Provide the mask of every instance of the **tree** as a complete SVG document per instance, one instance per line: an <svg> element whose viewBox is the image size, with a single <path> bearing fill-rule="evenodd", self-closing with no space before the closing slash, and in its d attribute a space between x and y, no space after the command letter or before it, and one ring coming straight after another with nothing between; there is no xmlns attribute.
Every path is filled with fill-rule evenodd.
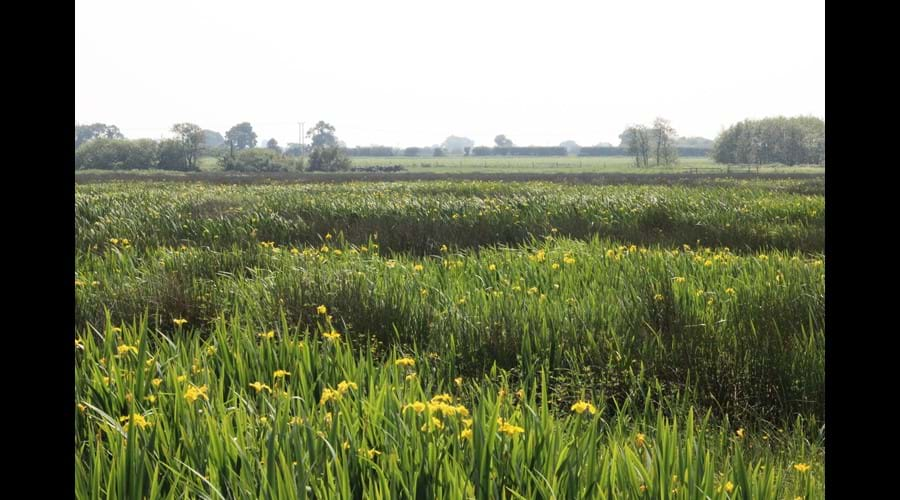
<svg viewBox="0 0 900 500"><path fill-rule="evenodd" d="M670 165L675 163L677 159L677 150L674 145L674 139L676 135L676 131L671 125L669 121L657 116L653 125L652 134L655 140L655 149L656 165Z"/></svg>
<svg viewBox="0 0 900 500"><path fill-rule="evenodd" d="M302 156L302 149L300 143L288 143L284 151L284 156L294 157L298 157Z"/></svg>
<svg viewBox="0 0 900 500"><path fill-rule="evenodd" d="M110 139L124 139L124 135L120 131L117 126L111 125L106 127L106 128L103 132L103 137Z"/></svg>
<svg viewBox="0 0 900 500"><path fill-rule="evenodd" d="M271 138L266 144L266 148L280 153L281 152L281 148L279 146L277 142L278 141L273 138Z"/></svg>
<svg viewBox="0 0 900 500"><path fill-rule="evenodd" d="M243 122L234 126L226 132L226 141L229 146L231 156L234 156L234 149L241 150L256 147L257 141L257 136L249 122Z"/></svg>
<svg viewBox="0 0 900 500"><path fill-rule="evenodd" d="M184 171L189 169L185 158L185 149L181 140L177 139L165 139L160 141L158 148L158 159L157 168L164 170L169 170Z"/></svg>
<svg viewBox="0 0 900 500"><path fill-rule="evenodd" d="M435 147L433 150L433 156L436 157L442 157L446 156L444 149L441 147Z"/></svg>
<svg viewBox="0 0 900 500"><path fill-rule="evenodd" d="M649 166L650 140L649 133L646 127L642 125L635 125L628 128L619 136L622 142L630 154L635 156L635 163L637 167L645 166Z"/></svg>
<svg viewBox="0 0 900 500"><path fill-rule="evenodd" d="M315 148L317 146L325 146L329 147L334 146L339 146L338 141L335 135L335 127L323 121L319 121L314 127L307 132L307 136L311 138L311 147Z"/></svg>
<svg viewBox="0 0 900 500"><path fill-rule="evenodd" d="M311 149L309 153L309 171L340 171L349 170L351 162L342 150L341 143L337 138L335 134L335 127L323 121L319 121L307 134L311 139Z"/></svg>
<svg viewBox="0 0 900 500"><path fill-rule="evenodd" d="M575 155L579 154L581 148L576 142L571 140L566 140L558 145L566 149L567 154L571 155Z"/></svg>
<svg viewBox="0 0 900 500"><path fill-rule="evenodd" d="M472 147L470 146L468 146L464 148L464 154L465 156L469 156L472 149Z"/></svg>
<svg viewBox="0 0 900 500"><path fill-rule="evenodd" d="M442 143L441 147L447 152L451 154L463 154L465 147L471 147L475 145L474 141L465 137L450 136Z"/></svg>
<svg viewBox="0 0 900 500"><path fill-rule="evenodd" d="M204 137L202 146L200 156L220 156L228 151L228 146L223 135L218 132L211 130L205 129L202 131Z"/></svg>
<svg viewBox="0 0 900 500"><path fill-rule="evenodd" d="M197 166L196 161L200 150L203 144L204 136L202 129L195 124L189 123L181 123L173 125L172 132L176 133L181 144L184 161L186 170L197 170Z"/></svg>
<svg viewBox="0 0 900 500"><path fill-rule="evenodd" d="M76 122L75 127L75 149L77 149L86 142L96 138L119 139L125 139L119 130L117 126L113 125L108 125L101 123L96 123L89 125L80 125Z"/></svg>
<svg viewBox="0 0 900 500"><path fill-rule="evenodd" d="M712 155L717 162L723 163L752 164L781 163L789 165L802 164L824 164L825 150L825 122L818 118L801 116L792 118L778 117L738 122L720 133L713 146Z"/></svg>
<svg viewBox="0 0 900 500"><path fill-rule="evenodd" d="M225 139L219 132L203 129L204 139L204 146L208 148L216 148L225 144Z"/></svg>
<svg viewBox="0 0 900 500"><path fill-rule="evenodd" d="M494 140L497 147L513 147L514 143L504 135L503 134L495 136Z"/></svg>
<svg viewBox="0 0 900 500"><path fill-rule="evenodd" d="M318 146L311 149L309 156L309 171L322 171L329 172L349 170L351 163L350 159L344 155L338 146Z"/></svg>

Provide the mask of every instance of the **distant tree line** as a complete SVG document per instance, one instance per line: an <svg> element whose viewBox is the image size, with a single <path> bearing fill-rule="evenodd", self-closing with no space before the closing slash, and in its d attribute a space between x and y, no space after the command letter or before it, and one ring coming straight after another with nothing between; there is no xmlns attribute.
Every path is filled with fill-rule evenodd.
<svg viewBox="0 0 900 500"><path fill-rule="evenodd" d="M825 165L825 124L823 120L813 117L776 117L757 120L746 120L733 125L719 135L713 147L713 157L718 163L739 164L758 164L781 163L786 165L809 164Z"/></svg>
<svg viewBox="0 0 900 500"><path fill-rule="evenodd" d="M578 152L578 156L590 157L619 156L630 156L628 147L581 147ZM678 157L704 157L709 155L711 150L709 148L691 147L675 147Z"/></svg>
<svg viewBox="0 0 900 500"><path fill-rule="evenodd" d="M690 148L708 150L712 149L714 142L715 141L701 137L679 137L681 138L676 138L675 145L680 148Z"/></svg>
<svg viewBox="0 0 900 500"><path fill-rule="evenodd" d="M289 144L286 150L282 151L275 139L267 140L265 148L256 148L257 136L250 123L244 122L234 126L226 134L226 142L230 151L219 158L218 163L226 171L253 172L300 171L323 171L332 172L349 170L351 163L335 134L335 127L323 121L319 121L306 135L311 139L311 145L303 152L299 144ZM308 154L306 159L300 154L304 152Z"/></svg>
<svg viewBox="0 0 900 500"><path fill-rule="evenodd" d="M435 145L428 147L408 147L401 150L395 150L393 154L409 157L443 157L452 152L441 145ZM468 157L471 152L472 146L465 146L455 154L461 153Z"/></svg>
<svg viewBox="0 0 900 500"><path fill-rule="evenodd" d="M105 130L116 129L116 134L103 133L84 140L75 151L75 169L102 169L113 170L136 169L154 169L188 171L197 170L197 161L204 139L203 130L194 124L182 123L173 126L171 130L176 134L176 138L155 141L151 139L128 140L123 137L113 125ZM76 144L80 127L76 124Z"/></svg>
<svg viewBox="0 0 900 500"><path fill-rule="evenodd" d="M385 157L396 156L396 152L393 148L385 146L376 146L360 147L358 146L354 148L342 148L347 155L353 157L365 156L380 157Z"/></svg>
<svg viewBox="0 0 900 500"><path fill-rule="evenodd" d="M628 148L622 147L581 147L578 153L578 156L584 156L588 157L597 156L623 156L628 155Z"/></svg>
<svg viewBox="0 0 900 500"><path fill-rule="evenodd" d="M112 139L101 137L85 143L75 151L75 161L76 169L105 169L114 170L137 169L154 169L159 168L159 160L162 155L163 151L168 152L171 148L166 147L150 139L129 140L125 139ZM182 170L183 165L179 164L177 170Z"/></svg>
<svg viewBox="0 0 900 500"><path fill-rule="evenodd" d="M558 146L554 147L527 146L527 147L512 146L494 147L479 146L473 148L471 152L472 156L563 156L567 155L567 151L565 147Z"/></svg>
<svg viewBox="0 0 900 500"><path fill-rule="evenodd" d="M79 170L90 169L115 170L152 169L188 171L199 171L198 162L199 156L217 156L219 165L226 171L255 172L266 172L300 170L319 171L344 171L350 169L350 161L334 134L335 128L321 120L308 134L312 143L308 151L308 159L296 154L285 154L274 139L267 141L265 148L256 148L257 136L249 122L243 122L232 127L223 137L216 132L202 129L197 125L189 123L176 124L170 130L176 134L175 138L157 141L150 139L127 140L116 127L103 124L81 125L76 123L75 138L75 168ZM289 147L288 152L295 153L294 149Z"/></svg>
<svg viewBox="0 0 900 500"><path fill-rule="evenodd" d="M702 147L684 147L680 146L675 148L679 157L708 157L711 151L710 148Z"/></svg>
<svg viewBox="0 0 900 500"><path fill-rule="evenodd" d="M171 129L176 137L157 141L150 139L127 140L115 125L99 123L75 126L75 169L155 169L188 171L197 170L200 156L216 156L222 169L232 171L282 171L286 170L341 171L350 170L350 157L441 156L460 154L476 156L564 156L574 154L582 157L601 156L634 156L636 166L673 165L680 156L696 157L710 155L719 163L755 164L782 163L787 165L806 164L825 164L825 128L823 120L813 117L776 117L737 123L721 133L714 142L701 137L680 138L667 120L657 117L652 126L636 125L628 127L621 135L618 148L603 143L590 147L581 147L573 141L565 141L556 147L516 146L504 135L496 135L494 147L481 146L473 147L474 141L465 137L450 136L440 145L400 149L377 145L347 148L336 138L334 126L320 120L306 135L312 140L310 146L301 148L299 144L291 143L283 150L274 139L267 140L265 148L257 148L257 136L249 122L242 122L229 129L225 136L190 123L175 124Z"/></svg>

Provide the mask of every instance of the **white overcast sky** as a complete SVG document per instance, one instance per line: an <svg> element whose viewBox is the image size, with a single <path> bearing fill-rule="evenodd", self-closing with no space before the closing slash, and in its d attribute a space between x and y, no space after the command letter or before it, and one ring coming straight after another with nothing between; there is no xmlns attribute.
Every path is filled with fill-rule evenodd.
<svg viewBox="0 0 900 500"><path fill-rule="evenodd" d="M222 133L242 120L251 122L261 141L273 137L282 145L299 140L298 122L328 121L348 145L422 146L440 143L449 135L468 136L480 145L492 145L495 134L505 134L518 145L555 145L569 138L583 145L618 141L618 134L630 123L650 124L657 115L669 119L680 135L713 138L724 127L742 119L778 115L812 115L825 118L825 1L814 1L521 1L377 1L75 0L75 120L80 123L101 122L118 125L127 138L161 138L174 123L188 121Z"/></svg>

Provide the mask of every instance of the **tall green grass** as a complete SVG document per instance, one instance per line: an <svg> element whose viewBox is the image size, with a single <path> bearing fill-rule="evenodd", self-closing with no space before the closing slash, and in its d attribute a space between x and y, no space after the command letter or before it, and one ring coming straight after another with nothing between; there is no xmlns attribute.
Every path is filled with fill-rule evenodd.
<svg viewBox="0 0 900 500"><path fill-rule="evenodd" d="M258 329L268 328L283 312L292 324L310 326L316 304L329 303L341 328L360 338L372 337L384 344L413 345L451 358L466 374L481 373L493 365L516 370L525 381L535 381L539 367L585 379L579 383L600 386L619 394L631 390L621 374L641 367L664 382L682 386L687 379L717 410L765 416L824 412L824 257L782 252L743 256L720 248L665 249L618 245L598 240L583 242L553 238L524 248L483 248L476 252L451 252L430 258L382 257L375 242L358 248L331 241L321 247L300 249L265 245L245 250L162 249L144 254L132 248L109 244L100 254L82 254L77 262L76 322L99 324L108 308L116 321L126 321L147 311L169 329L171 317L185 318L198 328L236 310L255 319Z"/></svg>
<svg viewBox="0 0 900 500"><path fill-rule="evenodd" d="M397 366L398 352L376 359L367 349L353 349L346 338L330 340L321 335L332 330L325 320L309 331L293 330L284 320L273 328L271 339L241 317L221 318L203 337L186 325L166 336L141 320L118 326L108 323L99 331L82 330L76 353L76 496L80 498L469 498L823 498L823 451L821 438L808 439L801 427L767 431L740 427L727 421L715 421L677 400L640 405L626 399L607 416L609 408L598 402L595 412L554 411L544 382L529 390L482 377L453 382L434 369L428 354L407 349L416 366ZM355 382L339 398L322 402L326 390L339 388L342 382ZM597 402L589 390L580 398ZM290 374L276 378L277 370L286 370ZM257 381L271 388L255 390Z"/></svg>
<svg viewBox="0 0 900 500"><path fill-rule="evenodd" d="M280 186L215 186L196 184L111 183L76 187L76 248L84 250L107 243L110 238L128 238L140 249L184 245L220 248L253 246L260 241L273 241L280 245L319 244L327 233L341 233L348 242L363 244L376 233L384 251L411 252L421 255L437 253L441 245L472 247L497 244L516 244L554 234L586 240L596 235L628 243L679 246L683 243L728 246L737 251L766 248L794 249L812 252L824 250L824 197L798 180L767 183L714 183L701 187L665 186L596 186L537 183L436 182L320 184Z"/></svg>
<svg viewBox="0 0 900 500"><path fill-rule="evenodd" d="M76 497L86 498L824 498L824 198L814 182L714 182L701 186L580 186L459 182L270 186L210 186L201 184L111 183L76 187Z"/></svg>

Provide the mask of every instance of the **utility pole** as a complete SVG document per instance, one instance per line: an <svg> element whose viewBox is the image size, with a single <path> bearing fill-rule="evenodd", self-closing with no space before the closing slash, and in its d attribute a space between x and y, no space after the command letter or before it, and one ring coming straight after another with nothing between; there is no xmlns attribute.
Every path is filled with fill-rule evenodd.
<svg viewBox="0 0 900 500"><path fill-rule="evenodd" d="M300 130L300 155L303 156L304 152L304 137L303 130L305 122L298 122Z"/></svg>

